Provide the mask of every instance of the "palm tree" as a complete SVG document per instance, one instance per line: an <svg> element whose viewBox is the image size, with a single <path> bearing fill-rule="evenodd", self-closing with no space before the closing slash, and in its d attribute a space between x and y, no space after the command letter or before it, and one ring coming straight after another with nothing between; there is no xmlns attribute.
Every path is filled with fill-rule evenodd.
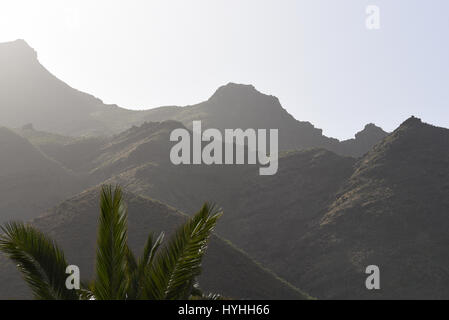
<svg viewBox="0 0 449 320"><path fill-rule="evenodd" d="M222 213L216 211L209 204L204 204L200 211L192 217L178 229L165 245L161 246L164 236L162 232L157 238L150 234L146 242L142 256L137 259L128 246L127 235L127 210L123 201L121 187L103 186L101 192L99 225L97 240L96 265L96 278L89 284L83 284L79 290L68 290L65 286L67 262L61 248L46 235L30 226L20 222L8 223L1 227L3 233L0 237L0 250L13 260L37 299L94 299L98 300L133 299L187 299L198 292L195 280L200 273L202 261L210 235Z"/></svg>

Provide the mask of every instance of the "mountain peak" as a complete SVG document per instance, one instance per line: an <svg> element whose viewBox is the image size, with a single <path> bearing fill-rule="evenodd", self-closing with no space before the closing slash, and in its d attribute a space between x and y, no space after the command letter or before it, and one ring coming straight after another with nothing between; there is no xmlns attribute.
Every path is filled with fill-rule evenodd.
<svg viewBox="0 0 449 320"><path fill-rule="evenodd" d="M251 84L242 84L231 82L230 82L225 85L221 86L217 91L221 89L224 90L244 90L253 91L257 91L253 85Z"/></svg>
<svg viewBox="0 0 449 320"><path fill-rule="evenodd" d="M423 125L423 123L420 118L414 117L416 116L412 116L409 118L400 125L400 127L415 127Z"/></svg>
<svg viewBox="0 0 449 320"><path fill-rule="evenodd" d="M0 43L0 57L3 58L9 58L9 59L18 57L23 58L31 58L36 61L37 57L37 53L25 40L21 39L16 39L18 40L8 42Z"/></svg>
<svg viewBox="0 0 449 320"><path fill-rule="evenodd" d="M369 123L365 125L364 130L371 130L376 128L380 128L373 123Z"/></svg>
<svg viewBox="0 0 449 320"><path fill-rule="evenodd" d="M227 98L231 96L243 97L248 96L252 96L256 94L261 94L253 85L239 84L231 82L227 84L219 87L209 100L213 100L223 98Z"/></svg>
<svg viewBox="0 0 449 320"><path fill-rule="evenodd" d="M382 138L386 136L388 134L382 128L377 126L373 123L368 123L370 124L365 125L364 129L361 131L355 134L355 138L358 139L363 139L369 137L372 139L377 140L377 141Z"/></svg>

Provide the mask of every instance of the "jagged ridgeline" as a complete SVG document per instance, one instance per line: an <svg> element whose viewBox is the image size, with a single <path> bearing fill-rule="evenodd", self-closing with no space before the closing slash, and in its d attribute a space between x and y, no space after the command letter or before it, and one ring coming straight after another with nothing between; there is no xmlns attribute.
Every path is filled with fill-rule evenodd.
<svg viewBox="0 0 449 320"><path fill-rule="evenodd" d="M322 135L322 130L314 127L311 123L297 120L284 109L276 97L259 92L253 86L230 83L219 88L208 100L198 104L184 107L170 106L141 111L134 111L121 108L116 105L106 105L100 99L72 88L51 74L39 63L36 52L22 39L12 42L0 44L0 64L2 68L0 75L0 124L9 127L20 127L31 122L37 130L72 136L99 136L116 134L127 129L133 125L140 125L147 121L178 120L189 128L194 120L201 120L205 128L279 129L279 146L280 150L314 147L323 147L344 155L361 156L387 134L383 130L372 125L368 126L353 139L342 142Z"/></svg>
<svg viewBox="0 0 449 320"><path fill-rule="evenodd" d="M206 199L223 208L225 213L218 225L206 258L201 283L204 289L238 298L297 299L306 297L296 287L317 298L449 298L449 254L447 250L449 219L449 130L428 125L413 116L390 134L370 123L351 140L341 141L327 137L310 123L296 120L283 109L277 98L257 91L253 86L230 83L219 88L206 102L184 107L171 106L141 111L127 110L114 105L106 105L99 99L71 88L49 73L38 61L36 52L23 41L0 44L0 126L0 147L0 222L13 219L29 220L62 244L71 263L78 264L88 279L92 269L98 208L98 185L105 183L121 184L127 192L130 212L130 237L133 248L140 250L148 231L171 230L185 219L184 213L194 213ZM258 166L244 165L239 166L173 165L170 161L170 132L177 128L191 129L192 120L201 120L204 128L231 129L279 129L279 170L275 176L259 176ZM2 258L0 262L0 298L27 297L27 292L15 269ZM381 291L365 289L365 268L373 263L381 269Z"/></svg>

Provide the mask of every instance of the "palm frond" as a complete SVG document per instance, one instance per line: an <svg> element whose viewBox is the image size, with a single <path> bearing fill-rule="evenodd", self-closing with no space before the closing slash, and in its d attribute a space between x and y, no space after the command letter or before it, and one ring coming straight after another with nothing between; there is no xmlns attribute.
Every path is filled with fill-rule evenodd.
<svg viewBox="0 0 449 320"><path fill-rule="evenodd" d="M124 204L120 187L104 186L101 191L100 210L97 243L96 268L96 278L88 284L82 283L80 290L70 290L66 288L67 275L65 272L68 265L62 251L49 237L30 226L17 222L10 223L1 227L0 249L14 261L32 290L36 299L87 299L104 300L127 299L188 299L195 291L196 277L200 274L202 261L209 238L221 214L214 211L213 206L204 205L201 210L180 227L170 239L167 245L160 249L164 238L163 232L156 239L150 234L145 245L142 257L138 261L128 246L127 221L127 210ZM217 299L218 295L204 295L199 293L194 295L206 299Z"/></svg>
<svg viewBox="0 0 449 320"><path fill-rule="evenodd" d="M78 292L81 301L82 300L94 300L95 298L93 291L94 293L94 281L88 281L90 282L82 281L81 281L80 285L81 289Z"/></svg>
<svg viewBox="0 0 449 320"><path fill-rule="evenodd" d="M126 291L127 299L134 300L138 298L140 290L139 277L139 272L138 263L134 255L129 247L127 249L127 253L126 257L127 261L126 271L127 275L127 280L128 282Z"/></svg>
<svg viewBox="0 0 449 320"><path fill-rule="evenodd" d="M144 252L142 258L139 263L139 267L142 268L148 265L149 264L151 264L158 249L162 243L165 236L164 232L161 232L160 234L154 242L153 239L153 234L150 234L147 240L146 244L144 248Z"/></svg>
<svg viewBox="0 0 449 320"><path fill-rule="evenodd" d="M153 234L150 234L145 245L143 254L137 263L135 257L129 249L128 258L128 274L129 278L128 293L128 299L140 299L142 296L142 291L144 280L145 273L145 269L148 265L152 263L155 254L160 246L162 242L164 237L164 233L161 233L155 241L154 240Z"/></svg>
<svg viewBox="0 0 449 320"><path fill-rule="evenodd" d="M206 293L208 294L203 293L203 292L199 286L198 282L195 282L195 283L192 290L191 295L189 299L192 300L225 300L220 294L214 293Z"/></svg>
<svg viewBox="0 0 449 320"><path fill-rule="evenodd" d="M56 299L75 300L79 298L76 290L70 290L66 288L65 282L67 275L65 272L68 265L62 251L54 241L41 232L28 225L18 222L12 222L0 227L3 233L0 237L0 249L16 263L25 280L31 288L35 299Z"/></svg>
<svg viewBox="0 0 449 320"><path fill-rule="evenodd" d="M127 211L122 198L122 190L117 186L114 191L112 186L103 186L101 192L99 225L97 243L96 272L96 277L94 287L95 300L108 300L127 299L128 274L127 270L130 251L127 244Z"/></svg>
<svg viewBox="0 0 449 320"><path fill-rule="evenodd" d="M186 299L190 296L196 277L200 274L201 266L201 262L206 249L208 240L221 214L214 212L213 206L205 204L202 209L178 229L165 246L154 259L154 262L146 268L145 284L144 291L144 297L148 299Z"/></svg>

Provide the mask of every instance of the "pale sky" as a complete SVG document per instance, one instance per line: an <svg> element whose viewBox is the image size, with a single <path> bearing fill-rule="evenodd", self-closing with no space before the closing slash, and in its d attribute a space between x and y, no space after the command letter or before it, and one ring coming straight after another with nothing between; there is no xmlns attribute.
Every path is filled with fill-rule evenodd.
<svg viewBox="0 0 449 320"><path fill-rule="evenodd" d="M277 96L284 107L297 119L310 121L327 135L341 139L351 137L367 123L373 122L389 131L413 114L432 124L449 127L449 18L449 0L339 0L128 0L124 1L98 0L71 1L63 0L0 0L0 42L23 38L37 51L41 63L55 75L73 87L97 96L105 102L132 109L147 109L165 105L186 105L198 103L209 98L218 87L229 82L252 84L260 91ZM380 29L368 31L365 25L366 5L377 5L380 10Z"/></svg>

